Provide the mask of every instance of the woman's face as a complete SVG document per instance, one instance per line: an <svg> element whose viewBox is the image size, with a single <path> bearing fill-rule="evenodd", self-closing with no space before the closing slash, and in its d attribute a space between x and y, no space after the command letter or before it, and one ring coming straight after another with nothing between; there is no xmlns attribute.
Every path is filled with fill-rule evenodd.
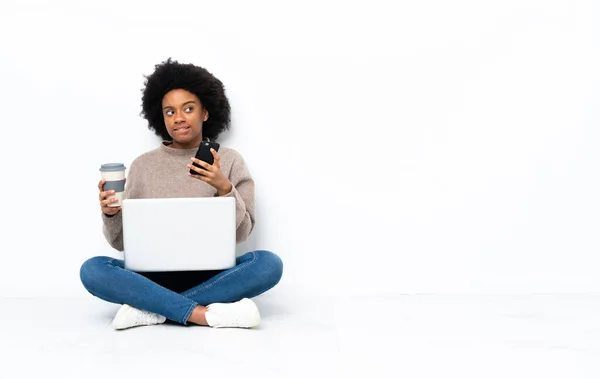
<svg viewBox="0 0 600 379"><path fill-rule="evenodd" d="M191 148L198 147L202 140L202 123L208 119L208 112L203 108L199 98L194 94L182 89L176 89L167 93L163 98L162 103L163 117L167 130L173 141L172 147L177 148Z"/></svg>

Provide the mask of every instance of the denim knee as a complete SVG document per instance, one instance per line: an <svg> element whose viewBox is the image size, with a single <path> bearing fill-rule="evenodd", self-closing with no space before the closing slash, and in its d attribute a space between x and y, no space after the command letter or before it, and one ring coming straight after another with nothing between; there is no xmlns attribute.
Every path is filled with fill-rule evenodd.
<svg viewBox="0 0 600 379"><path fill-rule="evenodd" d="M283 263L280 257L272 252L264 250L259 250L254 252L256 254L256 258L260 265L261 269L261 276L264 280L265 284L271 287L275 286L280 280L282 276L283 270Z"/></svg>
<svg viewBox="0 0 600 379"><path fill-rule="evenodd" d="M85 261L82 265L80 269L80 279L83 285L88 292L92 292L100 285L104 282L103 273L105 266L112 258L103 256L97 256L89 259Z"/></svg>

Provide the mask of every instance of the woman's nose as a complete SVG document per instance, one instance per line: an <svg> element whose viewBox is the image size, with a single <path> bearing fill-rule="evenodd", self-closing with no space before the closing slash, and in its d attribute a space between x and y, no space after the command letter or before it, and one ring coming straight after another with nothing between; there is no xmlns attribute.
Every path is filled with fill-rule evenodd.
<svg viewBox="0 0 600 379"><path fill-rule="evenodd" d="M177 112L175 115L175 122L181 122L185 121L185 118L183 112Z"/></svg>

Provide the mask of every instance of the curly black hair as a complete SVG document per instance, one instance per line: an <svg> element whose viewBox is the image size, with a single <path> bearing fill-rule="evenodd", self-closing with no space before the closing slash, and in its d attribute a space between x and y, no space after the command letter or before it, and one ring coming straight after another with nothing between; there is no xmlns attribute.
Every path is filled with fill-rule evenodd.
<svg viewBox="0 0 600 379"><path fill-rule="evenodd" d="M171 139L164 122L162 110L162 99L170 91L176 89L183 89L195 94L209 114L208 120L203 123L202 132L204 138L216 140L221 132L229 129L231 121L229 100L226 95L223 83L204 68L190 64L183 64L169 59L155 66L155 70L150 76L144 76L145 80L142 98L142 110L141 114L148 122L148 128L165 141Z"/></svg>

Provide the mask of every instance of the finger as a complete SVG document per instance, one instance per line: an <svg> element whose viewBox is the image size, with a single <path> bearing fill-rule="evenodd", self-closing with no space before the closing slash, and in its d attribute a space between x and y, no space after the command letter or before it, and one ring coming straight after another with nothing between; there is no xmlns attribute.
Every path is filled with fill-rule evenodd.
<svg viewBox="0 0 600 379"><path fill-rule="evenodd" d="M191 173L187 175L191 176L193 178L200 180L204 182L208 183L212 180L211 179L206 177L207 176L196 175L192 175Z"/></svg>
<svg viewBox="0 0 600 379"><path fill-rule="evenodd" d="M117 214L120 210L121 212L121 207L116 207L114 208L104 208L104 210L102 212L107 215L111 215L110 216Z"/></svg>
<svg viewBox="0 0 600 379"><path fill-rule="evenodd" d="M101 192L99 197L100 199L101 200L111 195L115 194L115 191L113 190L107 190L109 191L105 191Z"/></svg>
<svg viewBox="0 0 600 379"><path fill-rule="evenodd" d="M216 150L213 148L210 149L210 150L214 158L214 162L213 165L219 167L220 167L220 157Z"/></svg>
<svg viewBox="0 0 600 379"><path fill-rule="evenodd" d="M188 164L187 167L191 169L200 175L205 175L209 174L209 170L207 169L202 169L191 164Z"/></svg>
<svg viewBox="0 0 600 379"><path fill-rule="evenodd" d="M119 200L116 198L112 198L110 199L105 199L100 201L102 207L106 207L111 203L117 202Z"/></svg>
<svg viewBox="0 0 600 379"><path fill-rule="evenodd" d="M111 195L114 195L115 193L115 191L113 190L107 190L109 191L104 191L100 193L99 198L101 200L105 199L106 198Z"/></svg>
<svg viewBox="0 0 600 379"><path fill-rule="evenodd" d="M195 158L191 158L192 161L200 166L205 168L206 170L210 170L211 166L211 165L204 161L198 159L194 157Z"/></svg>
<svg viewBox="0 0 600 379"><path fill-rule="evenodd" d="M204 170L197 167L193 165L189 164L188 163L187 167L196 173L192 175L203 175L208 172L206 171L208 170ZM191 172L190 174L192 174Z"/></svg>

